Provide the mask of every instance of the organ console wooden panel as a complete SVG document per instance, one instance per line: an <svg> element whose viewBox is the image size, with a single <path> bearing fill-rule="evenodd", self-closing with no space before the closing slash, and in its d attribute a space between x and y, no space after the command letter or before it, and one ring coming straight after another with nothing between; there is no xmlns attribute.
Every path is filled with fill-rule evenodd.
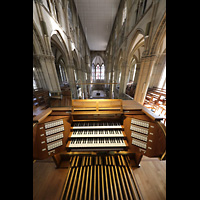
<svg viewBox="0 0 200 200"><path fill-rule="evenodd" d="M166 147L165 126L160 123L161 122L155 121L154 121L147 116L142 114L141 115L135 114L125 114L124 124L126 133L128 138L129 151L133 152L137 152L147 156L150 157L162 157L165 151Z"/></svg>
<svg viewBox="0 0 200 200"><path fill-rule="evenodd" d="M65 147L68 136L70 130L71 122L70 123L71 117L69 116L47 116L45 119L38 123L34 125L33 130L33 158L36 159L44 159L55 154L65 151Z"/></svg>
<svg viewBox="0 0 200 200"><path fill-rule="evenodd" d="M120 151L127 149L128 145L126 138L126 134L124 132L123 121L121 117L123 113L122 104L122 100L112 99L114 100L103 99L105 100L72 100L72 117L73 123L71 127L71 131L67 145L67 149L74 151Z"/></svg>

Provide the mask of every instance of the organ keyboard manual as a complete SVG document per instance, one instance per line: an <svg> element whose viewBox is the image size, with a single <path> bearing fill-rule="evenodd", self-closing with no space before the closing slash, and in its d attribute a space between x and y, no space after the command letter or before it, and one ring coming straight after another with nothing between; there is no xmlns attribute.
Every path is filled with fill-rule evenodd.
<svg viewBox="0 0 200 200"><path fill-rule="evenodd" d="M122 184L115 188L115 185L108 191L104 180L99 190L96 186L88 185L88 192L85 194L88 200L97 193L104 199L110 199L107 197L111 194L110 198L118 199L122 194L132 199L143 199L139 190L134 182L134 178L131 171L131 167L139 167L143 155L150 157L157 157L161 160L166 160L166 128L162 122L162 118L156 115L143 106L133 100L109 99L90 99L80 100L72 100L72 107L67 107L49 108L39 115L33 118L33 159L42 160L52 156L57 168L71 166L69 170L66 182L63 191L61 199L75 198L76 193L70 196L68 193L69 188L75 188L70 181L75 180L74 184L78 184L78 179L70 173L74 172L76 165L77 173L81 173L82 168L79 166L91 166L87 169L97 171L90 171L91 176L97 176L99 180L104 179L109 173L113 173L113 184ZM118 180L122 176L121 171L127 170L126 174L130 180L128 186L124 187L123 182ZM117 193L117 187L120 189ZM97 163L96 159L100 159ZM118 173L114 170L119 170ZM88 170L87 175L90 174ZM82 191L77 192L81 194ZM73 161L74 158L77 162Z"/></svg>

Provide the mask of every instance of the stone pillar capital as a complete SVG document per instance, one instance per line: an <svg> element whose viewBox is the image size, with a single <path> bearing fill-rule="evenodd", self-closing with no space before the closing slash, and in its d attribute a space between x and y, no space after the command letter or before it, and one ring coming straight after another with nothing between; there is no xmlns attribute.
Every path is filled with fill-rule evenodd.
<svg viewBox="0 0 200 200"><path fill-rule="evenodd" d="M149 54L149 52L148 51L144 51L142 55L141 62L146 62L155 61L153 60L157 59L157 55L155 54Z"/></svg>
<svg viewBox="0 0 200 200"><path fill-rule="evenodd" d="M49 59L53 61L55 61L55 57L52 55L38 54L33 54L33 58L36 58L40 60L44 59L42 60Z"/></svg>

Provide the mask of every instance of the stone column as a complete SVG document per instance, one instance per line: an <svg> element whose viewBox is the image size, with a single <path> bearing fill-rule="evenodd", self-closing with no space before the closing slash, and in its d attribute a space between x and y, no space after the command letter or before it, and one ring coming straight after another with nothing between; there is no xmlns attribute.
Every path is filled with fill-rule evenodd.
<svg viewBox="0 0 200 200"><path fill-rule="evenodd" d="M33 77L37 80L36 83L37 87L40 88L46 88L44 87L43 86L41 83L41 82L37 68L34 68L33 75Z"/></svg>
<svg viewBox="0 0 200 200"><path fill-rule="evenodd" d="M91 73L89 72L87 72L87 77L86 84L87 82L86 89L87 93L86 98L88 99L90 96L90 87L89 82L90 84Z"/></svg>
<svg viewBox="0 0 200 200"><path fill-rule="evenodd" d="M137 64L136 68L135 71L136 69L135 76L133 82L135 84L137 84L138 79L140 70L140 65L142 64L138 63Z"/></svg>
<svg viewBox="0 0 200 200"><path fill-rule="evenodd" d="M161 55L161 57L157 57L159 58L157 60L159 61L156 61L153 72L152 71L152 76L149 86L151 88L155 86L156 87L158 87L159 83L163 70L165 66L166 59L165 55Z"/></svg>
<svg viewBox="0 0 200 200"><path fill-rule="evenodd" d="M119 90L119 98L122 98L123 94L124 93L125 93L127 83L129 72L129 68L127 66L127 60L123 60L121 70L122 68L121 73L120 87Z"/></svg>
<svg viewBox="0 0 200 200"><path fill-rule="evenodd" d="M60 85L62 82L61 76L60 72L58 73L57 74L59 81ZM56 68L56 72L60 71L59 66L58 64L55 64Z"/></svg>
<svg viewBox="0 0 200 200"><path fill-rule="evenodd" d="M117 77L118 69L114 68L116 69L113 69L112 74L113 78L112 76L112 83L117 83L118 81L117 82ZM118 97L117 96L117 84L112 84L112 94L114 91L114 98Z"/></svg>
<svg viewBox="0 0 200 200"><path fill-rule="evenodd" d="M151 18L150 19L150 25L148 37L145 40L145 49L142 56L141 62L141 66L135 94L134 99L134 100L143 105L147 91L148 87L149 87L150 81L155 63L157 57L155 54L154 49L155 47L151 43L154 36L153 33L154 25L156 21L157 12L159 4L159 0L154 0L153 2ZM154 56L153 54L152 52L154 52Z"/></svg>
<svg viewBox="0 0 200 200"><path fill-rule="evenodd" d="M113 68L111 65L111 72L110 70L111 74L110 82L111 84L110 85L109 98L112 99L113 87L114 87L113 84L112 84L114 79L113 74Z"/></svg>
<svg viewBox="0 0 200 200"><path fill-rule="evenodd" d="M76 85L74 74L74 64L71 63L67 65L66 68L68 76L69 84L72 95L72 100L73 98L77 99L78 98L77 94L77 90Z"/></svg>
<svg viewBox="0 0 200 200"><path fill-rule="evenodd" d="M61 92L61 91L57 74L54 61L54 56L49 55L45 55L41 54L39 55L35 55L39 61L41 65L41 67L44 77L47 87L47 89L51 92Z"/></svg>
<svg viewBox="0 0 200 200"><path fill-rule="evenodd" d="M85 83L85 77L84 79L85 75L84 73L79 67L77 70L77 79L78 83ZM79 84L80 88L81 88L81 92L85 94L85 85Z"/></svg>
<svg viewBox="0 0 200 200"><path fill-rule="evenodd" d="M108 59L105 66L105 81L106 83L110 83L109 77L109 73L110 73L112 72L111 71L111 59L109 55L108 58ZM105 87L107 90L110 90L111 86L112 85L106 84ZM110 74L110 76L111 78L111 76L112 75Z"/></svg>
<svg viewBox="0 0 200 200"><path fill-rule="evenodd" d="M33 55L33 67L35 67L35 73L34 73L36 76L39 82L39 87L44 88L42 89L48 90L48 89L45 78L44 79L44 74L42 69L41 64L36 55Z"/></svg>
<svg viewBox="0 0 200 200"><path fill-rule="evenodd" d="M90 87L89 83L91 83L91 69L92 67L90 65L90 56L86 54L85 57L85 64L87 76L87 80L86 81L87 85L85 87L87 92L86 93L86 97L87 99L90 98ZM87 53L87 50L86 51Z"/></svg>
<svg viewBox="0 0 200 200"><path fill-rule="evenodd" d="M128 81L132 80L133 82L134 67L135 69L134 65L135 67L135 62L133 65L131 62L129 69L129 80Z"/></svg>
<svg viewBox="0 0 200 200"><path fill-rule="evenodd" d="M54 56L50 55L51 56L46 56L45 62L48 69L48 71L51 83L52 83L52 87L53 91L50 92L61 92L59 81L56 69Z"/></svg>
<svg viewBox="0 0 200 200"><path fill-rule="evenodd" d="M150 55L144 55L141 60L141 66L138 79L136 90L134 98L134 100L143 105L147 91L149 85L153 70L155 62L155 60L156 56Z"/></svg>

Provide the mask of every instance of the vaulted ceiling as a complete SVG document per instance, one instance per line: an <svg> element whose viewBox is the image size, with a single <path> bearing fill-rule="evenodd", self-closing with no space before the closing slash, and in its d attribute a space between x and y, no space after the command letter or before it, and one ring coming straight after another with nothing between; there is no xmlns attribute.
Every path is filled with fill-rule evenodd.
<svg viewBox="0 0 200 200"><path fill-rule="evenodd" d="M74 0L80 20L82 24L89 48L92 51L105 51L108 43L112 28L119 5L120 1L121 0Z"/></svg>

